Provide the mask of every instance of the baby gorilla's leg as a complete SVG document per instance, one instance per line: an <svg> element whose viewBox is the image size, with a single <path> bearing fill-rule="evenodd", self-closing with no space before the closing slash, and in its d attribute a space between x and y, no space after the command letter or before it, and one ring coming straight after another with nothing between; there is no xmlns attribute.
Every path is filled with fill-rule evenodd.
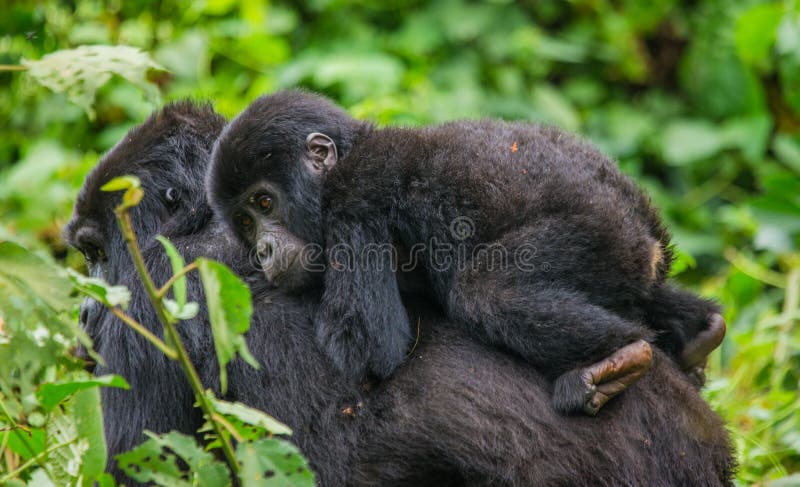
<svg viewBox="0 0 800 487"><path fill-rule="evenodd" d="M526 282L516 271L507 269L503 271L475 269L459 273L448 298L448 312L453 321L460 321L470 326L479 337L492 344L513 352L530 362L542 372L557 381L553 401L555 409L565 413L580 412L595 414L602 405L638 379L649 368L652 357L650 347L644 340L651 337L650 331L603 308L589 303L581 293L557 288L551 283Z"/></svg>
<svg viewBox="0 0 800 487"><path fill-rule="evenodd" d="M689 376L691 381L698 387L703 385L705 381L704 371L708 355L721 344L727 327L717 304L670 285L665 284L654 288L649 298L643 305L645 313L645 320L650 327L661 332L655 342L672 356Z"/></svg>

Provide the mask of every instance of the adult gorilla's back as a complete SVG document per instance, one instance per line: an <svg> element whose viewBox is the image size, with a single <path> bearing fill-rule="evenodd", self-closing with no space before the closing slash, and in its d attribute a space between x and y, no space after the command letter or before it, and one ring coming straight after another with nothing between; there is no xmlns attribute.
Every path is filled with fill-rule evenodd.
<svg viewBox="0 0 800 487"><path fill-rule="evenodd" d="M447 326L435 308L424 302L408 302L412 316L419 317L423 334L408 363L392 378L366 394L343 379L315 344L312 320L319 296L287 296L254 278L254 320L247 338L249 347L263 365L258 371L239 361L231 363L227 398L262 408L294 428L296 441L325 485L359 484L366 485L728 485L733 465L726 433L721 423L665 356L657 352L654 368L630 390L604 407L596 418L558 416L551 408L549 383L529 367L464 337L457 326ZM128 260L112 216L116 197L101 194L98 187L114 176L131 172L141 177L146 191L145 201L133 216L146 259L159 284L169 277L169 263L154 235L160 232L174 241L188 261L202 254L223 261L246 276L251 270L245 251L212 218L204 199L202 174L212 142L221 128L222 120L210 109L183 102L163 109L114 148L86 180L65 236L78 247L103 246L103 276L132 288L132 311L146 326L161 332ZM202 420L192 406L191 391L175 365L109 313L90 305L82 317L107 365L97 371L119 373L128 378L134 391L107 389L103 393L107 439L113 455L140 442L142 429L194 431ZM178 328L206 386L216 386L218 374L205 312ZM196 276L190 276L190 296L202 301L202 290Z"/></svg>

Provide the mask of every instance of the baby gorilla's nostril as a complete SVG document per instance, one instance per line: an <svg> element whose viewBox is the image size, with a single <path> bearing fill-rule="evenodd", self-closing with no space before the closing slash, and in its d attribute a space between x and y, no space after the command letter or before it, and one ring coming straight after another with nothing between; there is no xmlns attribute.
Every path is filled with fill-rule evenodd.
<svg viewBox="0 0 800 487"><path fill-rule="evenodd" d="M271 258L273 253L273 248L271 244L267 243L260 243L258 247L258 256L261 261L267 260Z"/></svg>

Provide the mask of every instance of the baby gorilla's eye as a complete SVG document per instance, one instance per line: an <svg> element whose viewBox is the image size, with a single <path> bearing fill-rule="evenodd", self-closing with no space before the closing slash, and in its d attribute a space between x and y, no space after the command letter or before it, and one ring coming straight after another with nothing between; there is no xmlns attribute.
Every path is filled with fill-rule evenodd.
<svg viewBox="0 0 800 487"><path fill-rule="evenodd" d="M241 214L237 217L240 224L243 228L247 228L253 223L252 219L249 215L245 214Z"/></svg>
<svg viewBox="0 0 800 487"><path fill-rule="evenodd" d="M258 198L258 205L261 209L263 212L268 213L272 208L272 200L271 196L263 195Z"/></svg>

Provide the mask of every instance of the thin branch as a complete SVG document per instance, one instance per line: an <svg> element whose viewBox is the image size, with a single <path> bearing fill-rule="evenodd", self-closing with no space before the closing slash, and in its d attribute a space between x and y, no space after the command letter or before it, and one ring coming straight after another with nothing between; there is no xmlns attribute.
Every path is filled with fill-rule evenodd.
<svg viewBox="0 0 800 487"><path fill-rule="evenodd" d="M117 317L140 334L171 359L176 360L178 356L177 352L169 346L158 337L119 308L111 306L110 311Z"/></svg>
<svg viewBox="0 0 800 487"><path fill-rule="evenodd" d="M175 283L179 279L197 268L196 262L193 262L188 265L175 274L158 290L157 295L159 299L163 299L163 298L169 290Z"/></svg>
<svg viewBox="0 0 800 487"><path fill-rule="evenodd" d="M120 229L124 237L136 269L142 281L159 320L174 346L177 353L177 359L186 373L188 379L199 405L205 416L211 420L212 427L219 440L228 465L234 473L238 473L240 469L229 437L225 435L225 431L220 423L213 420L215 410L206 396L198 374L190 359L177 330L164 311L161 298L147 269L133 229L129 213L126 208L120 208L116 212Z"/></svg>
<svg viewBox="0 0 800 487"><path fill-rule="evenodd" d="M0 65L0 71L25 71L29 69L28 67L20 65Z"/></svg>
<svg viewBox="0 0 800 487"><path fill-rule="evenodd" d="M739 252L732 248L729 248L724 251L724 257L736 268L743 273L767 284L780 288L786 288L787 284L786 277L780 273L764 268L758 264L749 259Z"/></svg>
<svg viewBox="0 0 800 487"><path fill-rule="evenodd" d="M245 440L239 433L234 426L221 415L215 412L212 417L212 420L220 423L227 429L237 442L241 442Z"/></svg>

